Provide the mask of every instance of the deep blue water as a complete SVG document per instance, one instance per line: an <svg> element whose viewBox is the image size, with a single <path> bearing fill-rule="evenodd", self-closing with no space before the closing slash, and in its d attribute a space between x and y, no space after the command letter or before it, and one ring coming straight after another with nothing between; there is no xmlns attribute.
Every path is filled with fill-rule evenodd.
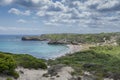
<svg viewBox="0 0 120 80"><path fill-rule="evenodd" d="M23 36L13 35L15 36L11 35L0 35L0 51L4 52L8 52L18 54L29 54L39 58L46 58L44 59L54 58L58 56L62 55L67 52L69 48L67 46L63 45L48 45L46 41L22 41L21 38Z"/></svg>

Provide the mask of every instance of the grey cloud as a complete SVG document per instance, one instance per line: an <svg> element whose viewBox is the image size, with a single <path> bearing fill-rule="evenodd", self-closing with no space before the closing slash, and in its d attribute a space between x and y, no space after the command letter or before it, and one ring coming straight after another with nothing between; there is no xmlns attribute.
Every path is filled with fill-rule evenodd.
<svg viewBox="0 0 120 80"><path fill-rule="evenodd" d="M0 6L3 6L8 5L14 2L14 0L0 0Z"/></svg>
<svg viewBox="0 0 120 80"><path fill-rule="evenodd" d="M67 7L68 7L66 11L67 12L62 12L62 9L59 13L59 16L58 14L54 14L50 17L53 17L47 20L51 22L51 19L56 21L53 22L64 24L65 23L71 24L74 25L72 24L81 25L79 24L85 25L89 25L87 26L92 27L94 24L94 28L96 26L97 28L97 25L101 25L101 26L105 25L104 22L105 22L111 25L118 20L120 19L116 18L116 17L120 16L120 15L117 15L116 11L119 11L119 7L118 7L120 3L119 3L120 1L116 0L108 0L110 1L106 0L62 0L62 6L63 4L65 9L67 5ZM62 14L66 14L65 16L61 16ZM113 23L109 23L109 21L113 21ZM111 15L115 17L113 18L111 18ZM53 9L53 11L57 11L55 10ZM68 16L69 14L69 18ZM52 8L51 9L52 11ZM46 12L47 14L47 11ZM104 13L101 13L102 12ZM65 17L66 16L68 17ZM106 18L107 17L109 18Z"/></svg>
<svg viewBox="0 0 120 80"><path fill-rule="evenodd" d="M35 9L39 9L39 7L43 7L42 6L50 4L52 2L49 0L16 0L15 3L16 4L21 5L25 7Z"/></svg>
<svg viewBox="0 0 120 80"><path fill-rule="evenodd" d="M107 11L108 10L120 10L120 1L118 0L112 0L110 1L109 1L103 5L103 9Z"/></svg>
<svg viewBox="0 0 120 80"><path fill-rule="evenodd" d="M10 13L17 15L21 15L30 16L31 12L29 10L23 11L25 12L18 10L20 9L12 8L7 12Z"/></svg>
<svg viewBox="0 0 120 80"><path fill-rule="evenodd" d="M86 3L90 9L91 9L103 12L110 11L116 11L120 10L120 1L118 0L88 0Z"/></svg>
<svg viewBox="0 0 120 80"><path fill-rule="evenodd" d="M111 25L115 25L113 24L117 22L116 26L117 25L119 25L120 18L120 12L117 11L120 11L120 1L118 0L56 0L58 1L50 0L17 0L13 2L15 3L13 4L21 5L25 7L27 7L27 9L36 10L34 15L36 15L43 19L43 22L47 22L47 24L65 24L70 25L85 26L83 25L88 26L94 28L94 27L99 28L101 26L105 27Z"/></svg>

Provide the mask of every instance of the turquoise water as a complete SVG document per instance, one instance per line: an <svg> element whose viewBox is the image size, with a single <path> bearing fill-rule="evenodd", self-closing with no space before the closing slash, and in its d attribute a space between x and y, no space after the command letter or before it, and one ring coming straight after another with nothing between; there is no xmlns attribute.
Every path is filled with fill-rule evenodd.
<svg viewBox="0 0 120 80"><path fill-rule="evenodd" d="M0 51L5 52L9 52L17 54L29 54L39 58L46 58L44 59L54 58L58 56L62 55L68 51L68 47L63 45L48 45L46 41L21 41L21 37L23 36L18 36L18 35L16 36L0 35Z"/></svg>

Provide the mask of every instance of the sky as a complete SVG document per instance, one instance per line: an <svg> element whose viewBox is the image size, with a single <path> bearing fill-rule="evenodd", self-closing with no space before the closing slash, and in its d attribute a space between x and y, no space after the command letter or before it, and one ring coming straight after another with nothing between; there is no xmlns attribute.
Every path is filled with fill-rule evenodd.
<svg viewBox="0 0 120 80"><path fill-rule="evenodd" d="M92 33L111 32L119 32L120 30L120 0L0 0L0 34L36 34L55 33Z"/></svg>

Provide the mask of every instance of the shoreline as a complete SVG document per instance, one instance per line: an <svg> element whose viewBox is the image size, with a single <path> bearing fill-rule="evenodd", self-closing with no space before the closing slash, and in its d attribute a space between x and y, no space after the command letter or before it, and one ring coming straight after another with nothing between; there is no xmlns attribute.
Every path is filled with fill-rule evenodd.
<svg viewBox="0 0 120 80"><path fill-rule="evenodd" d="M76 52L81 51L82 47L82 45L78 45L68 44L67 47L69 48L68 53L69 54L71 54Z"/></svg>
<svg viewBox="0 0 120 80"><path fill-rule="evenodd" d="M64 46L68 47L68 50L64 52L59 55L54 56L53 58L49 58L53 60L54 60L60 57L67 56L65 55L71 54L75 54L73 53L78 52L82 50L82 45L81 44L79 45L68 44ZM48 58L47 60L49 60Z"/></svg>

